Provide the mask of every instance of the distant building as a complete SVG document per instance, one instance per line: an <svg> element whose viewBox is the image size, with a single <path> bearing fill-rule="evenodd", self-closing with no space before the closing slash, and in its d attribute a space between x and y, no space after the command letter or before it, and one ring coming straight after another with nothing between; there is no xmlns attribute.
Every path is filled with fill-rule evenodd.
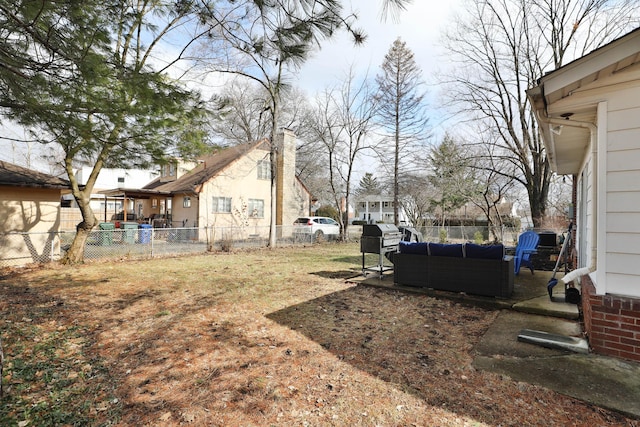
<svg viewBox="0 0 640 427"><path fill-rule="evenodd" d="M99 221L110 221L113 216L122 213L125 209L137 218L142 216L141 206L135 206L132 200L128 200L128 206L124 207L124 199L120 197L106 197L101 191L117 188L141 188L159 175L158 170L145 170L114 168L103 168L100 172L92 193L90 205ZM68 231L74 230L77 223L81 221L81 215L79 211L66 210L63 219L62 229ZM76 177L80 185L85 185L93 168L85 166L75 170ZM73 208L78 207L72 194L64 194L62 202L62 206L66 208Z"/></svg>
<svg viewBox="0 0 640 427"><path fill-rule="evenodd" d="M375 223L379 222L392 224L395 223L394 210L394 204L393 197L391 197L380 195L367 195L365 196L356 196L354 199L354 203L357 213L357 217L354 217L355 220L365 221L369 223ZM399 214L399 224L408 224L408 219L401 205L398 210Z"/></svg>
<svg viewBox="0 0 640 427"><path fill-rule="evenodd" d="M138 188L131 187L117 188L101 192L107 198L119 197L125 201L123 218L130 218L130 206L135 206L134 216L136 220L153 222L159 219L169 227L241 227L252 235L251 227L264 233L264 227L269 227L271 220L271 179L270 144L267 138L259 141L226 148L187 167L178 161L164 167L159 177ZM283 130L276 141L278 147L277 168L276 225L291 226L298 216L309 215L311 195L295 174L295 160L296 138L290 130Z"/></svg>

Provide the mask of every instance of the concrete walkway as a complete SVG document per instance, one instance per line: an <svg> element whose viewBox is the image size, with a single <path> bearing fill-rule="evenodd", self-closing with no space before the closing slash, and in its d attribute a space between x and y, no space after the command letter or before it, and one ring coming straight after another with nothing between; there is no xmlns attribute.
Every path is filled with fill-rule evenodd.
<svg viewBox="0 0 640 427"><path fill-rule="evenodd" d="M429 295L477 305L501 311L474 349L474 367L508 376L515 380L535 384L595 405L621 413L629 417L640 419L640 364L598 355L558 348L557 339L571 337L579 341L584 339L577 305L564 302L564 287L560 284L553 289L553 301L549 298L546 285L551 277L551 272L537 271L532 275L526 270L516 277L513 296L507 300L393 285L393 272L386 273L381 279L376 273L348 280L354 283ZM536 336L550 334L551 339L540 344L528 340L529 335Z"/></svg>

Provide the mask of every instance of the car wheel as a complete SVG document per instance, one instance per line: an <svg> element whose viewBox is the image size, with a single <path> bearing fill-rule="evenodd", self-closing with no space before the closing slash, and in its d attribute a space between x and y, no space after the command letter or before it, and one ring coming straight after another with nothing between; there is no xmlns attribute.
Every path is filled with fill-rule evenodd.
<svg viewBox="0 0 640 427"><path fill-rule="evenodd" d="M322 230L317 230L315 233L315 240L316 242L320 241L324 238L324 234Z"/></svg>

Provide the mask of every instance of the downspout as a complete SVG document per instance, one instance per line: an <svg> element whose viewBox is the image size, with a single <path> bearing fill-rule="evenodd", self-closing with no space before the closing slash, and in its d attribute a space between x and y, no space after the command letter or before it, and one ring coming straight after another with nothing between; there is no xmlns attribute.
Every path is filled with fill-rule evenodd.
<svg viewBox="0 0 640 427"><path fill-rule="evenodd" d="M593 225L591 228L591 265L573 271L564 276L561 280L565 284L580 276L596 271L597 265L597 230L598 194L597 183L598 161L597 157L598 151L596 142L597 140L597 126L590 122L585 122L566 119L549 118L543 110L538 110L537 115L540 122L549 125L553 125L573 127L584 128L588 129L590 133L590 149L593 166L591 176L591 186L593 193L593 210L592 214L593 218Z"/></svg>

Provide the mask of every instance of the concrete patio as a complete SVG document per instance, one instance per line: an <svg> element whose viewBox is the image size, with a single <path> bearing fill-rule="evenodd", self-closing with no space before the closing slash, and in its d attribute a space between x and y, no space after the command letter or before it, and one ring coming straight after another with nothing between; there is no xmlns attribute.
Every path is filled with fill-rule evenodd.
<svg viewBox="0 0 640 427"><path fill-rule="evenodd" d="M564 287L561 283L553 288L553 301L548 297L547 285L553 272L536 270L534 275L527 270L521 272L515 279L513 295L507 299L502 299L439 291L430 289L396 286L393 282L393 271L386 272L381 276L375 272L349 279L351 283L442 298L501 311L474 349L474 367L507 376L515 380L538 385L606 409L612 410L640 420L640 364L588 353L564 349L554 344L555 340L542 344L526 342L527 331L541 332L554 338L584 341L578 305L564 302ZM563 274L559 272L556 277L561 278Z"/></svg>

